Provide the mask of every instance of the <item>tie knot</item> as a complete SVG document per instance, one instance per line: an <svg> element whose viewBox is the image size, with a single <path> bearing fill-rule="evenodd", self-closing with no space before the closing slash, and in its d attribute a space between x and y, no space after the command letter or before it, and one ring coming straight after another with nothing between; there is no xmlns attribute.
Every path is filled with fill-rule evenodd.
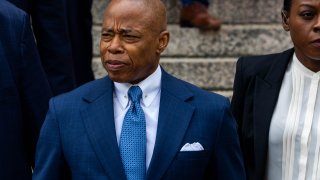
<svg viewBox="0 0 320 180"><path fill-rule="evenodd" d="M140 102L138 101L141 99L142 95L142 91L139 86L131 86L128 92L129 97L133 102L134 103Z"/></svg>

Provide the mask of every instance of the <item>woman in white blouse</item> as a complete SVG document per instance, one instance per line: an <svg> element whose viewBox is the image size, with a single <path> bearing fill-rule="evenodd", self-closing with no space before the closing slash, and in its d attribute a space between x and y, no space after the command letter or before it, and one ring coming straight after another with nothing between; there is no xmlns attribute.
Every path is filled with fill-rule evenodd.
<svg viewBox="0 0 320 180"><path fill-rule="evenodd" d="M234 92L232 100L232 108L234 115L238 122L239 126L239 134L241 146L244 156L247 175L247 179L262 180L266 179L271 180L313 180L320 179L320 89L319 85L320 77L320 0L284 0L284 4L282 12L283 28L290 33L294 48L275 54L239 58L235 77L234 88Z"/></svg>

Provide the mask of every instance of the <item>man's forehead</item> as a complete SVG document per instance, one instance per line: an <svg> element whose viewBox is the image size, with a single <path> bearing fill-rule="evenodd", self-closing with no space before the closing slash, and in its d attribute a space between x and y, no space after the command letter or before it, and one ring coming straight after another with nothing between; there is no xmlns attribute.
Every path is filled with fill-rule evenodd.
<svg viewBox="0 0 320 180"><path fill-rule="evenodd" d="M153 17L149 15L140 14L138 15L127 13L125 13L121 14L121 13L117 15L111 15L106 14L103 21L102 26L109 29L121 29L127 31L132 30L130 31L137 30L147 28L149 28L151 22L154 22Z"/></svg>
<svg viewBox="0 0 320 180"><path fill-rule="evenodd" d="M153 14L148 11L150 11L149 8L145 8L134 3L129 4L121 3L115 3L114 5L110 5L106 10L104 16L104 20L111 21L118 20L116 21L129 22L130 20L134 21L138 21L142 19L149 18L153 17L149 15Z"/></svg>
<svg viewBox="0 0 320 180"><path fill-rule="evenodd" d="M116 18L110 17L112 18L108 18L104 19L102 26L102 27L110 29L122 29L127 31L130 30L136 30L144 28L148 28L147 25L147 20L144 20L143 17L139 18L121 18L114 17Z"/></svg>
<svg viewBox="0 0 320 180"><path fill-rule="evenodd" d="M139 31L135 29L130 27L117 27L119 28L112 26L114 27L104 27L103 26L102 31L111 32L127 33L133 32L137 32Z"/></svg>
<svg viewBox="0 0 320 180"><path fill-rule="evenodd" d="M146 16L147 14L151 14L157 16L158 16L163 13L159 12L165 11L165 7L161 0L112 0L109 4L107 8L105 13L110 14L121 14L123 15L131 13L135 13L135 15L141 15Z"/></svg>
<svg viewBox="0 0 320 180"><path fill-rule="evenodd" d="M123 27L128 25L136 28L152 28L152 29L156 28L165 29L166 27L166 10L164 4L159 0L115 0L117 1L112 0L106 10L104 17L104 23L110 24L113 23L117 26L121 25ZM110 22L115 21L117 22Z"/></svg>
<svg viewBox="0 0 320 180"><path fill-rule="evenodd" d="M124 12L128 12L126 11L124 11L124 9L127 10L137 9L144 10L148 10L147 5L146 3L142 3L142 1L138 0L134 1L128 0L119 0L115 1L113 0L108 4L107 9L107 11L116 11L122 7L125 8L120 11Z"/></svg>

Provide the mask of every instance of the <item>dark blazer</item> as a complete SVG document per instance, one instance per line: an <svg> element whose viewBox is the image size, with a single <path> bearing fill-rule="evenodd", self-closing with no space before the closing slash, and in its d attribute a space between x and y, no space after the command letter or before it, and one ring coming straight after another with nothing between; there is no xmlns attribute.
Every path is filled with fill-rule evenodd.
<svg viewBox="0 0 320 180"><path fill-rule="evenodd" d="M60 94L72 90L75 86L75 77L73 67L73 61L71 45L67 21L66 8L64 4L64 0L8 0L29 14L32 19L32 25L35 37L37 41L37 45L41 61L51 88L54 95ZM81 52L82 48L77 50Z"/></svg>
<svg viewBox="0 0 320 180"><path fill-rule="evenodd" d="M265 179L266 157L267 159L269 130L273 112L276 105L283 78L289 62L292 58L294 50L290 49L281 53L268 55L239 58L237 64L234 85L234 90L231 106L234 115L238 123L239 129L240 142L244 157L247 176L248 179L259 180Z"/></svg>
<svg viewBox="0 0 320 180"><path fill-rule="evenodd" d="M229 109L229 100L219 95L207 92L187 83L177 79L162 71L160 107L156 141L151 162L147 174L147 179L151 180L166 179L194 179L239 180L245 179L244 169L236 129L236 124ZM36 164L34 175L34 180L59 180L66 175L60 172L64 170L71 173L73 179L92 179L97 180L101 179L124 180L125 174L121 160L116 137L113 107L113 82L107 77L87 84L69 93L53 98L50 102L50 108L43 126L37 147ZM204 147L205 151L179 152L184 144L198 142Z"/></svg>
<svg viewBox="0 0 320 180"><path fill-rule="evenodd" d="M34 155L37 138L48 107L48 102L51 95L51 91L40 62L30 24L28 16L21 10L6 1L0 1L0 180L27 180L31 179L31 166L34 162Z"/></svg>
<svg viewBox="0 0 320 180"><path fill-rule="evenodd" d="M92 16L91 14L92 0L64 0L66 7L67 19L68 29L71 42L72 51L73 57L73 63L76 82L76 85L79 86L87 82L94 80L94 76L93 71L91 67L92 61L92 53L93 49L92 44L92 36L91 32L92 26Z"/></svg>

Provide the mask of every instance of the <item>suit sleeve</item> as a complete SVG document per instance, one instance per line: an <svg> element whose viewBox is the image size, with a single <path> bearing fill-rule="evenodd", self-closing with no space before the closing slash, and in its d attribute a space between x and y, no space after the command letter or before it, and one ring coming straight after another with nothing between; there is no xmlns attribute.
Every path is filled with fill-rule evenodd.
<svg viewBox="0 0 320 180"><path fill-rule="evenodd" d="M28 148L29 159L32 165L34 161L34 155L36 143L41 126L45 117L47 111L49 98L51 97L51 91L41 65L36 47L34 38L31 29L29 18L27 15L24 15L23 27L21 28L22 33L20 45L20 58L18 66L19 68L19 75L18 82L20 94L22 111L23 125L25 134L24 139L25 144Z"/></svg>
<svg viewBox="0 0 320 180"><path fill-rule="evenodd" d="M60 130L58 121L57 121L54 104L54 98L50 100L49 110L46 117L45 121L41 129L39 140L37 145L36 156L36 162L35 169L33 175L33 180L64 180L71 179L70 176L69 170L63 155L61 142L60 139Z"/></svg>
<svg viewBox="0 0 320 180"><path fill-rule="evenodd" d="M32 22L33 28L39 51L41 60L51 88L54 95L56 95L72 90L75 86L75 79L73 70L73 66L72 53L70 39L67 26L67 19L65 11L65 5L63 0L33 0L30 4L31 8L31 12Z"/></svg>
<svg viewBox="0 0 320 180"><path fill-rule="evenodd" d="M242 75L242 64L243 58L240 58L237 62L236 68L236 72L235 77L233 88L233 95L231 103L231 109L234 116L236 120L237 121L239 134L240 134L242 127L242 122L243 112L245 93L245 87Z"/></svg>
<svg viewBox="0 0 320 180"><path fill-rule="evenodd" d="M239 141L237 133L237 126L235 121L231 113L230 109L230 105L228 100L226 100L223 115L222 121L217 138L217 142L215 146L215 149L213 157L214 166L213 170L215 179L220 180L245 180L245 171L244 167L242 154L240 148Z"/></svg>

